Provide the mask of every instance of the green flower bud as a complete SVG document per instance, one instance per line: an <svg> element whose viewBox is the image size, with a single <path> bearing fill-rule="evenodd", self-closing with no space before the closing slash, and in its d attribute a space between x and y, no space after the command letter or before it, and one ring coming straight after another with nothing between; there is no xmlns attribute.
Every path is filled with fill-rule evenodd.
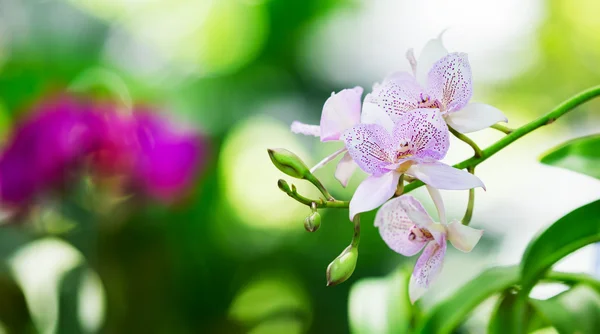
<svg viewBox="0 0 600 334"><path fill-rule="evenodd" d="M291 191L288 184L285 180L281 179L279 179L277 184L280 190L282 190L284 192L289 193Z"/></svg>
<svg viewBox="0 0 600 334"><path fill-rule="evenodd" d="M347 280L351 276L355 269L357 261L358 254L358 250L356 247L348 246L334 261L329 264L326 274L327 278L327 286L334 286Z"/></svg>
<svg viewBox="0 0 600 334"><path fill-rule="evenodd" d="M320 214L316 211L314 211L305 219L304 224L305 229L309 232L314 232L318 230L321 224L321 218Z"/></svg>
<svg viewBox="0 0 600 334"><path fill-rule="evenodd" d="M288 175L296 178L303 179L307 176L311 174L309 169L301 159L293 153L287 150L283 149L268 149L268 153L271 160L276 167L283 172Z"/></svg>

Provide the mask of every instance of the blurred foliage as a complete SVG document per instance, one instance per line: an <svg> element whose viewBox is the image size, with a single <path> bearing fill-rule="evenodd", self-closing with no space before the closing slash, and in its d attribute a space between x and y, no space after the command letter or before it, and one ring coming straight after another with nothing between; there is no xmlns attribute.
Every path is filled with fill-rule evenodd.
<svg viewBox="0 0 600 334"><path fill-rule="evenodd" d="M571 170L580 173L585 174L600 179L600 170L598 166L600 162L600 150L597 149L600 147L600 135L593 135L572 140L552 149L544 154L540 159L542 163Z"/></svg>

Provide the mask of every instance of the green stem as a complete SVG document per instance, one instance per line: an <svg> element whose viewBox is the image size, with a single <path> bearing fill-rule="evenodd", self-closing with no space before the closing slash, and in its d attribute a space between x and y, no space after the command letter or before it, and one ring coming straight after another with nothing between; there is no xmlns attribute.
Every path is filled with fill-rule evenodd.
<svg viewBox="0 0 600 334"><path fill-rule="evenodd" d="M470 188L469 191L468 203L466 211L464 216L462 220L462 224L468 226L472 218L474 208L475 188ZM469 167L467 168L469 173L474 174L474 167Z"/></svg>
<svg viewBox="0 0 600 334"><path fill-rule="evenodd" d="M360 214L356 214L353 220L354 228L354 233L352 238L351 247L355 247L354 248L358 247L360 240Z"/></svg>
<svg viewBox="0 0 600 334"><path fill-rule="evenodd" d="M500 131L508 135L514 131L514 129L508 127L500 124L495 124L490 127L491 128Z"/></svg>
<svg viewBox="0 0 600 334"><path fill-rule="evenodd" d="M396 197L400 196L403 192L404 188L404 180L405 174L401 174L399 178L398 184L394 196L395 194L395 198Z"/></svg>
<svg viewBox="0 0 600 334"><path fill-rule="evenodd" d="M306 176L305 175L305 179L310 182L325 196L328 201L335 201L335 198L329 193L321 182L320 182L312 173Z"/></svg>
<svg viewBox="0 0 600 334"><path fill-rule="evenodd" d="M467 136L459 132L452 128L452 127L448 126L449 131L457 138L462 141L471 146L474 151L474 155L475 157L479 157L483 156L482 150L479 147L474 141Z"/></svg>
<svg viewBox="0 0 600 334"><path fill-rule="evenodd" d="M290 189L285 183L285 187L279 184L279 188L284 192L297 201L308 206L312 208L347 208L350 203L346 201L332 200L327 200L320 198L316 200L308 198L298 194L296 187L292 184Z"/></svg>
<svg viewBox="0 0 600 334"><path fill-rule="evenodd" d="M600 95L600 86L595 86L577 94L556 107L550 112L512 131L492 145L481 151L481 157L474 156L454 165L453 167L459 169L473 168L489 158L518 139L535 130L545 125L549 125L565 114L582 104ZM350 201L341 201L337 200L323 204L319 204L324 200L313 200L307 199L304 201L298 201L309 206L312 202L316 202L318 207L325 207L348 208ZM408 193L424 185L423 181L414 181L404 187L404 194ZM494 129L499 127L492 126Z"/></svg>
<svg viewBox="0 0 600 334"><path fill-rule="evenodd" d="M568 285L573 285L581 283L587 285L595 290L600 292L600 281L589 275L580 273L573 273L552 271L542 278L542 282L543 281L561 282Z"/></svg>

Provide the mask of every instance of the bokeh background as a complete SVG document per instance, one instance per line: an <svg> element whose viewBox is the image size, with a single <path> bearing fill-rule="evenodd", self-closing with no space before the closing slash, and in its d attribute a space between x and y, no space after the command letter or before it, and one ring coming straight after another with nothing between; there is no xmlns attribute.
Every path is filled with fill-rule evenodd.
<svg viewBox="0 0 600 334"><path fill-rule="evenodd" d="M0 0L0 139L6 140L15 123L29 112L33 103L56 91L69 90L77 80L97 80L104 89L92 93L120 99L125 93L134 101L158 107L205 135L210 151L203 170L187 197L169 205L129 197L98 217L46 209L0 228L0 330L9 333L345 333L361 329L354 319L368 319L384 332L389 319L402 310L387 309L386 293L375 286L370 293L352 294L354 307L349 307L349 293L356 283L370 278L393 277L399 268L411 268L416 258L405 258L388 249L372 224L374 212L363 215L359 263L350 281L330 289L325 286L325 268L350 242L352 229L345 210L322 211L323 225L316 233L306 233L302 220L311 212L285 195L275 185L279 178L289 179L272 166L265 149L282 146L298 154L310 165L339 148L339 143L322 144L316 139L291 134L288 126L294 120L317 124L323 103L332 92L359 85L367 89L392 71L409 69L403 54L411 46L418 52L427 40L447 29L444 38L448 50L468 52L475 84L474 99L499 107L509 118L509 126L516 127L544 113L573 94L600 82L600 2L593 0L459 0L453 1L339 0ZM426 309L489 266L517 263L528 241L540 230L574 208L598 198L600 183L588 177L538 164L537 156L565 140L600 131L599 101L594 100L552 125L525 137L476 168L488 191L478 190L472 226L485 229L483 240L470 255L450 250L441 277L420 304ZM595 247L587 247L559 263L558 269L593 273L597 257ZM346 190L333 179L333 164L317 173L336 198L348 199L364 175L356 174ZM450 217L461 218L468 193L447 191L443 193ZM463 332L480 332L486 327L486 305L465 322ZM446 161L453 164L469 156L469 147L454 141ZM472 136L484 147L503 135L495 130L485 130ZM294 179L301 193L317 197L317 192L308 185ZM558 290L547 287L533 291L539 297L554 295ZM433 208L423 190L414 192L433 213Z"/></svg>

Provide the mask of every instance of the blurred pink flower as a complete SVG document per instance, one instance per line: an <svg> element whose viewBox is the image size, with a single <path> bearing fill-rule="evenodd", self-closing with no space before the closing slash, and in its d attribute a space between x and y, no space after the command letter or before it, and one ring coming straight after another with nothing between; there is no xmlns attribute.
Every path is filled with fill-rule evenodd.
<svg viewBox="0 0 600 334"><path fill-rule="evenodd" d="M84 165L97 176L99 181L106 176L120 176L125 186L139 191L161 201L170 201L181 195L192 183L206 157L206 145L203 137L189 131L181 131L168 119L146 110L137 110L130 114L121 114L114 105L77 101L67 96L41 104L33 115L17 126L0 156L0 198L4 204L21 206L34 199L36 195L69 180L69 176L76 176Z"/></svg>

